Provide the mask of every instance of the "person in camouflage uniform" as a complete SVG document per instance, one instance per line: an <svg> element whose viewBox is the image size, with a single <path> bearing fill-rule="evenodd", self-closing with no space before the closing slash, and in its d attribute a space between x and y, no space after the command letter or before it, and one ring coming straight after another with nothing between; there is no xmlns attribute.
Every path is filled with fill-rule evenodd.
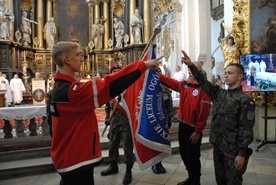
<svg viewBox="0 0 276 185"><path fill-rule="evenodd" d="M248 148L248 146L253 140L253 128L255 121L255 104L253 100L242 91L241 81L244 75L244 67L240 64L230 64L224 69L225 77L225 82L228 86L227 90L223 89L216 85L208 81L203 76L192 63L188 55L182 50L183 56L181 61L187 65L203 89L213 102L213 106L210 136L210 141L214 147L213 153L215 170L215 177L218 185L241 185L243 180L242 176L246 169L249 157L252 153L252 149Z"/></svg>
<svg viewBox="0 0 276 185"><path fill-rule="evenodd" d="M116 107L115 112L112 117L109 124L109 122L110 112L113 110L115 105L118 100L119 103L121 98L119 94L116 100L111 101L106 104L105 110L106 114L105 123L106 125L110 125L110 130L108 136L110 140L109 145L109 156L111 163L111 164L107 169L102 171L101 174L103 176L109 175L111 174L118 173L118 166L117 162L119 157L119 149L120 141L122 141L125 158L126 170L125 175L123 180L123 184L130 184L132 180L132 174L131 169L134 163L133 146L132 136L131 131L130 125L127 117L125 113L122 109L120 109L119 105ZM113 73L118 71L122 68L118 65L116 64L111 67L110 72L111 73Z"/></svg>

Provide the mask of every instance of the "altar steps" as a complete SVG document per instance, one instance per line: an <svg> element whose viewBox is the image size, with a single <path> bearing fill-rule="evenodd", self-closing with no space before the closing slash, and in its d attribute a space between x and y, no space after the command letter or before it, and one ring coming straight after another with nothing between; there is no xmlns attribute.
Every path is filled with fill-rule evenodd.
<svg viewBox="0 0 276 185"><path fill-rule="evenodd" d="M0 144L1 148L0 153L0 179L12 178L14 177L31 175L36 174L40 174L55 171L50 155L50 146L51 138L48 136L34 136L36 137L14 138L10 139L0 140ZM101 136L101 145L103 158L105 163L109 162L108 153L108 140L105 136ZM179 147L177 137L177 133L170 133L171 139L172 153L179 153ZM209 149L211 146L209 142L209 129L205 129L202 144L202 149ZM119 150L120 155L119 159L122 163L124 160L124 153L122 147Z"/></svg>

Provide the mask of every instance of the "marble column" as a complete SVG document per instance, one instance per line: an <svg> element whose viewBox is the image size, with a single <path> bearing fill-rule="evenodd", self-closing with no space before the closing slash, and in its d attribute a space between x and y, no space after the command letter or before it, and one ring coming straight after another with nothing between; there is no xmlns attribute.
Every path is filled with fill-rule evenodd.
<svg viewBox="0 0 276 185"><path fill-rule="evenodd" d="M53 3L52 5L53 0L47 0L46 9L46 14L47 18L46 16L46 21L49 21L51 16L52 18L53 16Z"/></svg>
<svg viewBox="0 0 276 185"><path fill-rule="evenodd" d="M104 49L108 49L108 40L110 37L109 33L110 31L109 24L110 22L109 17L109 13L110 9L108 4L109 0L103 0L104 6L104 12L103 10L104 14L105 21L104 24L105 29L104 38Z"/></svg>
<svg viewBox="0 0 276 185"><path fill-rule="evenodd" d="M17 31L17 30L21 30L21 14L20 5L20 1L16 0L13 0L14 8L14 18L15 16L14 24L14 30Z"/></svg>
<svg viewBox="0 0 276 185"><path fill-rule="evenodd" d="M131 20L133 15L134 15L134 14L136 7L136 0L129 0L130 2L130 8L129 6L130 12L130 19L128 20ZM134 42L134 37L131 31L131 25L130 28L130 44L133 44Z"/></svg>
<svg viewBox="0 0 276 185"><path fill-rule="evenodd" d="M92 26L94 23L94 4L95 3L91 2L88 4L89 8L89 43L92 39Z"/></svg>
<svg viewBox="0 0 276 185"><path fill-rule="evenodd" d="M144 26L144 33L143 38L145 43L147 43L150 39L152 33L151 32L152 28L151 23L151 5L149 0L143 0L144 2L143 12L144 18L143 16Z"/></svg>
<svg viewBox="0 0 276 185"><path fill-rule="evenodd" d="M130 35L131 35L130 30L130 17L133 15L130 15L130 8L129 10L130 5L130 1L126 1L125 4L126 2L125 6L125 10L124 23L124 30L125 34Z"/></svg>
<svg viewBox="0 0 276 185"><path fill-rule="evenodd" d="M100 0L95 0L95 10L94 14L95 12L95 17L94 22L98 19L100 19Z"/></svg>
<svg viewBox="0 0 276 185"><path fill-rule="evenodd" d="M36 34L38 35L33 35L33 37L38 37L38 38L40 42L38 46L38 49L44 49L43 35L44 21L43 0L37 0L36 13L37 18L36 16L37 23L36 28L37 26L37 32ZM32 34L34 34L33 32Z"/></svg>

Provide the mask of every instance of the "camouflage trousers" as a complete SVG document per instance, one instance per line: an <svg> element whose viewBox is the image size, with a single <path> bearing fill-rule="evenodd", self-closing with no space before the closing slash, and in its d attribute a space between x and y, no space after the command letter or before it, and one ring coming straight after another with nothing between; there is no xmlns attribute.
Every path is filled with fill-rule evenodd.
<svg viewBox="0 0 276 185"><path fill-rule="evenodd" d="M235 157L236 157L238 152L236 151L235 151L228 153L222 152L224 151L219 148L220 147L214 146L213 154L215 170L215 176L217 184L218 185L242 185L242 180L243 182L242 175L245 172L241 170L239 171L235 170L235 166L234 165L235 161Z"/></svg>
<svg viewBox="0 0 276 185"><path fill-rule="evenodd" d="M109 138L110 136L109 149L109 157L111 161L117 161L119 156L119 149L120 143L122 140L123 151L124 149L125 160L125 164L128 165L132 166L134 162L133 148L133 144L131 130L128 119L119 111L117 111L112 119L110 125Z"/></svg>

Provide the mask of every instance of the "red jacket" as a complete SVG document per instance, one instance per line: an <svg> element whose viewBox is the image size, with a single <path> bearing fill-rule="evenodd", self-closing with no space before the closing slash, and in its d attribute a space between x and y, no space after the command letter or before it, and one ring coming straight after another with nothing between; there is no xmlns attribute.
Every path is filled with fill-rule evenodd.
<svg viewBox="0 0 276 185"><path fill-rule="evenodd" d="M209 98L206 93L202 90L197 82L193 81L178 81L160 74L160 78L162 83L170 88L175 91L180 92L180 97L178 115L180 121L188 124L195 127L195 132L200 133L201 133L204 128L205 128L206 122L208 118L211 107L211 102Z"/></svg>
<svg viewBox="0 0 276 185"><path fill-rule="evenodd" d="M137 62L133 62L125 67L119 72L105 76L103 80L100 78L96 78L83 83L75 81L74 78L64 74L59 73L55 75L55 84L53 90L51 103L50 107L52 118L53 133L51 151L53 162L58 172L67 172L86 165L92 165L94 166L102 162L98 124L94 110L96 108L101 106L122 92L136 80L145 72L146 68L145 64L139 61Z"/></svg>

